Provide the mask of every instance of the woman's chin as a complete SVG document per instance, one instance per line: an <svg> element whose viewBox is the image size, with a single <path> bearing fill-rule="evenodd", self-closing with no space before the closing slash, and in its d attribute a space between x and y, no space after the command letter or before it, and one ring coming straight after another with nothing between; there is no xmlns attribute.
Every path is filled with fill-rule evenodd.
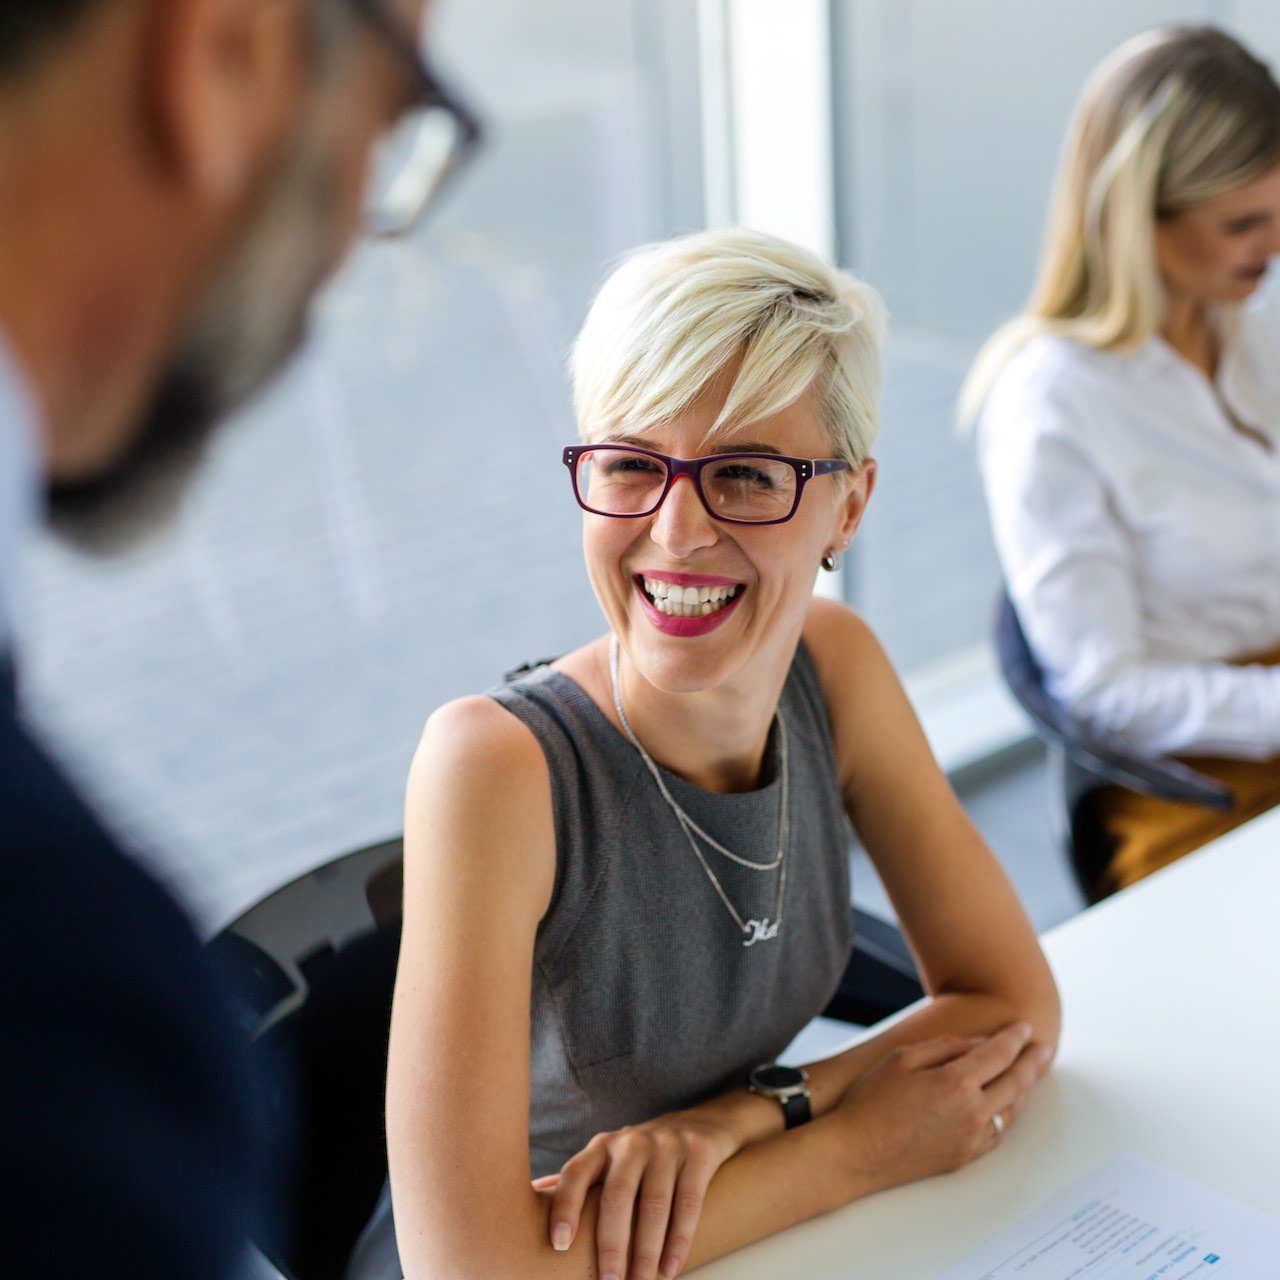
<svg viewBox="0 0 1280 1280"><path fill-rule="evenodd" d="M1242 302L1256 293L1265 279L1265 275L1256 275L1251 273L1236 277L1232 283L1232 287L1224 291L1225 296L1218 301L1224 304L1237 303Z"/></svg>
<svg viewBox="0 0 1280 1280"><path fill-rule="evenodd" d="M724 680L724 666L728 649L717 644L714 649L705 645L692 646L675 638L655 633L649 627L649 635L637 629L632 631L633 643L628 646L630 658L647 683L665 693L674 694L696 694L715 687ZM648 623L641 619L642 626L648 628Z"/></svg>

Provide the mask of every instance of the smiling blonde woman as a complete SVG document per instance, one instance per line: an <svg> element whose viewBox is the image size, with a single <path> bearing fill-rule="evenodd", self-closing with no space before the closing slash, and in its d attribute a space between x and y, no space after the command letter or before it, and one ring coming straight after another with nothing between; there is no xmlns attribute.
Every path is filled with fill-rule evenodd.
<svg viewBox="0 0 1280 1280"><path fill-rule="evenodd" d="M994 1147L1053 1054L1060 1020L1054 984L1016 896L939 772L894 673L868 628L847 608L811 596L820 561L831 565L852 539L873 486L882 314L874 291L793 246L762 234L732 230L694 236L639 251L600 290L572 363L582 440L563 451L572 493L584 510L585 563L610 631L510 687L446 706L430 717L407 790L404 933L392 1024L387 1110L390 1188L350 1267L351 1277L430 1276L506 1280L666 1277L873 1191L959 1167ZM772 1061L834 994L850 955L850 819L880 872L913 948L931 998L888 1031L801 1074Z"/></svg>
<svg viewBox="0 0 1280 1280"><path fill-rule="evenodd" d="M1280 459L1280 299L1267 267L1280 247L1280 90L1268 69L1230 36L1210 28L1167 27L1143 33L1117 49L1089 78L1069 131L1037 283L1025 312L994 337L977 362L965 393L965 413L978 417L982 468L995 536L1011 598L1053 695L1094 726L1142 753L1176 753L1235 788L1238 804L1229 815L1113 789L1099 803L1116 850L1103 889L1128 885L1280 800Z"/></svg>

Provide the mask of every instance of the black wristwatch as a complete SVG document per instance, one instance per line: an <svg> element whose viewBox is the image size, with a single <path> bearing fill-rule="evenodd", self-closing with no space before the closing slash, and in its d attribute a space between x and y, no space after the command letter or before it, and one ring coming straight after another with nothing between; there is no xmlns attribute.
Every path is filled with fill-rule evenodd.
<svg viewBox="0 0 1280 1280"><path fill-rule="evenodd" d="M784 1114L785 1128L789 1130L811 1120L812 1115L807 1073L802 1069L769 1063L757 1066L749 1072L747 1085L750 1092L773 1099L781 1105Z"/></svg>

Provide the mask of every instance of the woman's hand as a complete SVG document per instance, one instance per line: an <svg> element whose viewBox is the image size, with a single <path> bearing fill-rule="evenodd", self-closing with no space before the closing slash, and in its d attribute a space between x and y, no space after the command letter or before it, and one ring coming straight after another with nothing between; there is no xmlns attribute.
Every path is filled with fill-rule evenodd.
<svg viewBox="0 0 1280 1280"><path fill-rule="evenodd" d="M847 1127L851 1151L863 1177L869 1176L874 1186L887 1188L959 1168L991 1150L1000 1140L993 1117L1000 1115L1005 1128L1013 1123L1030 1090L1044 1072L1051 1056L1046 1048L1030 1042L1031 1027L1017 1023L988 1037L968 1038L949 1034L897 1049L851 1084L833 1111Z"/></svg>
<svg viewBox="0 0 1280 1280"><path fill-rule="evenodd" d="M585 1148L566 1163L560 1173L534 1182L535 1189L553 1194L549 1218L551 1242L558 1250L568 1249L577 1233L582 1208L590 1187L602 1183L596 1231L600 1280L655 1280L677 1276L688 1256L708 1185L717 1169L740 1149L742 1143L727 1124L696 1109L664 1115L646 1123L596 1135Z"/></svg>

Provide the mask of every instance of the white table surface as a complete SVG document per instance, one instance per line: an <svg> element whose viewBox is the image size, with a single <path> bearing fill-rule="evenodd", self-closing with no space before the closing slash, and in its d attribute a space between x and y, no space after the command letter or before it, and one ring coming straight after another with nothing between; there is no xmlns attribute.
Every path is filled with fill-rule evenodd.
<svg viewBox="0 0 1280 1280"><path fill-rule="evenodd" d="M1063 995L1064 1025L1059 1058L997 1150L964 1170L876 1195L759 1243L698 1271L699 1280L853 1279L866 1280L929 1280L1113 1155L1130 1151L1279 1216L1280 1207L1280 812L1262 817L1048 933L1042 941Z"/></svg>

